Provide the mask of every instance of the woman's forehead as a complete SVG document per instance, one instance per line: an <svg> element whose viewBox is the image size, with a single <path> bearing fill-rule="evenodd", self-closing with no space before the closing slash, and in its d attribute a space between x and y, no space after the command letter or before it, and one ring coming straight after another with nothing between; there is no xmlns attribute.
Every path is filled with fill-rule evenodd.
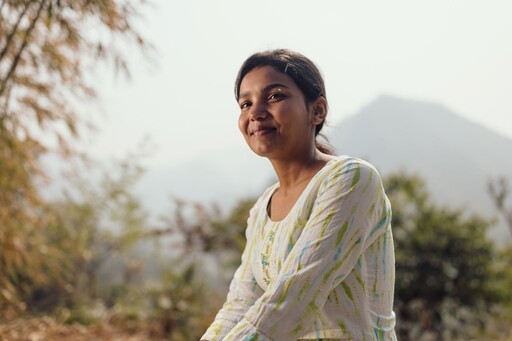
<svg viewBox="0 0 512 341"><path fill-rule="evenodd" d="M250 93L257 91L257 92L266 90L270 87L273 88L279 86L287 88L296 88L295 83L291 77L277 70L271 66L264 66L255 68L248 72L242 80L240 86L240 98Z"/></svg>

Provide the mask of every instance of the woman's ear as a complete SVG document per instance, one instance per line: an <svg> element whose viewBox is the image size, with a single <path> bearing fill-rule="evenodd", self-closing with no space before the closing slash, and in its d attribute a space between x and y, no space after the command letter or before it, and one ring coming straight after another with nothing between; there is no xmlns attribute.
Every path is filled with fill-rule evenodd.
<svg viewBox="0 0 512 341"><path fill-rule="evenodd" d="M320 123L324 122L327 115L327 103L326 99L322 96L321 96L314 102L312 106L313 112L312 123L315 125L322 124Z"/></svg>

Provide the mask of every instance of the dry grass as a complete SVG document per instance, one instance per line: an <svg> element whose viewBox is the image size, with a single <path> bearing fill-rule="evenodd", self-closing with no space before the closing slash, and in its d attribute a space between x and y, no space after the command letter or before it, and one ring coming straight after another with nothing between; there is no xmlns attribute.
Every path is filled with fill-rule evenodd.
<svg viewBox="0 0 512 341"><path fill-rule="evenodd" d="M78 341L98 340L127 341L158 341L169 340L159 335L152 327L138 325L137 328L123 328L104 322L95 325L87 326L76 324L63 324L51 317L32 317L28 318L19 318L8 321L0 321L0 340L19 341L44 341L48 340L57 341L71 340Z"/></svg>

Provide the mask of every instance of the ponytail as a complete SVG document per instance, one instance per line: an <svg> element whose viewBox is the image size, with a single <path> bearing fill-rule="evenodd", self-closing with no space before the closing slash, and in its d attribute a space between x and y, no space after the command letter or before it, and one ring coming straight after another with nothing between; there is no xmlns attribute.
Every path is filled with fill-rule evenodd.
<svg viewBox="0 0 512 341"><path fill-rule="evenodd" d="M315 144L317 149L321 152L328 155L332 155L335 156L336 154L334 148L329 142L326 136L322 134L317 134L317 138L315 140Z"/></svg>

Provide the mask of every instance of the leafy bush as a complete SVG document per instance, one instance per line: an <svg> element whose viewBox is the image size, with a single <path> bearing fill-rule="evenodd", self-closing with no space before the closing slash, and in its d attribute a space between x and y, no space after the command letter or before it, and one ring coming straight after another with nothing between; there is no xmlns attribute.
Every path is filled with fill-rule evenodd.
<svg viewBox="0 0 512 341"><path fill-rule="evenodd" d="M484 333L494 333L498 331L490 330L490 321L508 317L502 308L506 305L505 299L510 301L511 269L504 266L507 262L485 235L491 223L475 216L469 217L463 211L439 207L431 202L422 182L418 178L400 174L396 174L386 179L387 191L393 206L393 230L395 239L396 261L396 299L395 310L398 316L398 332L400 340L416 340L431 338L435 340L458 340L474 338ZM511 332L510 328L505 328L504 334Z"/></svg>

